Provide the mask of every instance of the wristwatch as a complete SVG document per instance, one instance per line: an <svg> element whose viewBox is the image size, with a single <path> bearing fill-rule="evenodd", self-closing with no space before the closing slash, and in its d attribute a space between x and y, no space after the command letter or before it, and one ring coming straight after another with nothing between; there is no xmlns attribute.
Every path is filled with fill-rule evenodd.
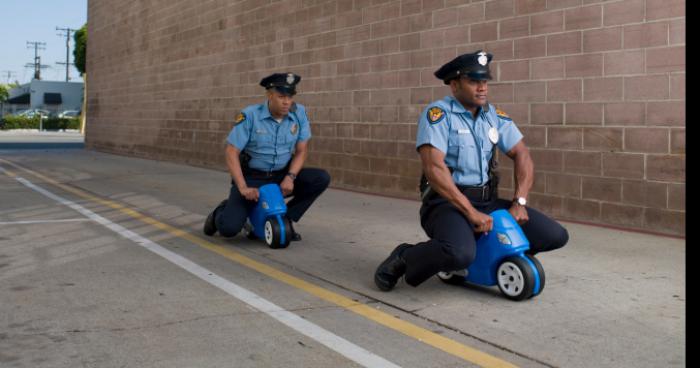
<svg viewBox="0 0 700 368"><path fill-rule="evenodd" d="M513 201L519 205L521 206L525 206L527 203L527 201L525 197L515 197Z"/></svg>
<svg viewBox="0 0 700 368"><path fill-rule="evenodd" d="M285 175L288 176L293 180L295 180L297 176L296 175L296 174L289 172Z"/></svg>

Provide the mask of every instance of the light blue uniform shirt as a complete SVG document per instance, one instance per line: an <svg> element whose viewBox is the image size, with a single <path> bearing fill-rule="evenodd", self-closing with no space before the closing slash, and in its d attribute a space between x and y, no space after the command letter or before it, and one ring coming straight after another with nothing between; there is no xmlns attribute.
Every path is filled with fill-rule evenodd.
<svg viewBox="0 0 700 368"><path fill-rule="evenodd" d="M454 182L458 185L485 185L488 181L489 161L494 153L494 145L489 138L489 131L492 127L498 130L499 136L496 146L505 154L524 137L512 120L506 114L499 111L492 105L488 104L483 108L479 109L475 118L453 96L447 96L443 99L433 102L422 113L418 123L416 149L425 144L431 145L445 153L445 162L448 167L455 169L452 175Z"/></svg>
<svg viewBox="0 0 700 368"><path fill-rule="evenodd" d="M249 166L254 169L264 171L274 171L283 169L290 160L294 152L296 143L306 141L311 138L310 124L303 105L297 103L295 111L290 111L288 115L284 117L281 124L274 120L270 113L267 102L246 107L238 116L235 121L234 126L227 138L228 143L250 155Z"/></svg>

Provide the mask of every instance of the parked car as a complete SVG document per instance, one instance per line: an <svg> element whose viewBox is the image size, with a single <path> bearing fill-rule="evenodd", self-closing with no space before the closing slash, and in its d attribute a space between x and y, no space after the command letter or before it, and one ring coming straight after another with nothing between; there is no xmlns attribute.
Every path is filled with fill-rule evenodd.
<svg viewBox="0 0 700 368"><path fill-rule="evenodd" d="M47 118L52 115L49 111L41 109L27 109L29 110L24 110L16 114L18 116L23 116L25 117L32 118L38 115L43 119L43 118Z"/></svg>
<svg viewBox="0 0 700 368"><path fill-rule="evenodd" d="M76 110L66 110L58 114L58 117L61 118L72 118L80 116L80 111Z"/></svg>

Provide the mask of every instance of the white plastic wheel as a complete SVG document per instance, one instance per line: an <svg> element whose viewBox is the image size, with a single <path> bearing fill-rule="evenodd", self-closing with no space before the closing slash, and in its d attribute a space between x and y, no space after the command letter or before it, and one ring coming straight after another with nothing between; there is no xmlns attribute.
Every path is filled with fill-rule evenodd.
<svg viewBox="0 0 700 368"><path fill-rule="evenodd" d="M519 266L512 262L506 261L500 265L497 272L498 278L498 285L502 292L508 296L514 298L518 298L525 290L525 279L522 271Z"/></svg>
<svg viewBox="0 0 700 368"><path fill-rule="evenodd" d="M267 220L264 225L265 241L268 246L272 246L274 238L274 234L272 224L270 220Z"/></svg>

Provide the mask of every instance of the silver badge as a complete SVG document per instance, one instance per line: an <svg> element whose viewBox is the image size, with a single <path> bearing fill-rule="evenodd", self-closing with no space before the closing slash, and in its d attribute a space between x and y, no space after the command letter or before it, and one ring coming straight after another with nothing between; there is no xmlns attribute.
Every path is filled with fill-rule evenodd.
<svg viewBox="0 0 700 368"><path fill-rule="evenodd" d="M486 66L488 62L487 54L483 51L477 54L479 55L478 59L478 63L483 66Z"/></svg>
<svg viewBox="0 0 700 368"><path fill-rule="evenodd" d="M292 73L288 73L286 81L289 85L293 84L293 83L295 79L293 74Z"/></svg>
<svg viewBox="0 0 700 368"><path fill-rule="evenodd" d="M499 140L499 133L497 129L493 127L491 127L488 132L488 137L492 144L497 144Z"/></svg>

